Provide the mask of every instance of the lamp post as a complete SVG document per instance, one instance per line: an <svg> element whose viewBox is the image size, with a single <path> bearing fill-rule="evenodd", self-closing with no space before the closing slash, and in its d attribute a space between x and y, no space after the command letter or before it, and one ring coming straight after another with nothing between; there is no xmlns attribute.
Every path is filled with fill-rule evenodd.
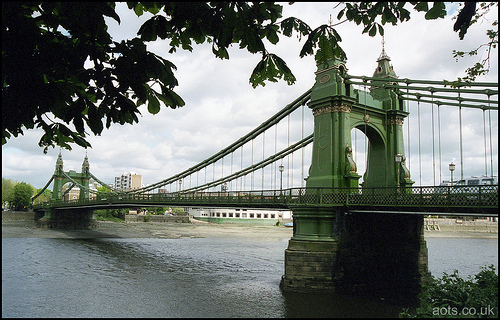
<svg viewBox="0 0 500 320"><path fill-rule="evenodd" d="M181 190L182 180L179 180L179 193Z"/></svg>
<svg viewBox="0 0 500 320"><path fill-rule="evenodd" d="M453 185L453 172L455 169L455 165L452 161L449 165L449 169L451 174L451 185Z"/></svg>
<svg viewBox="0 0 500 320"><path fill-rule="evenodd" d="M399 153L395 155L395 161L397 164L397 185L399 189L400 184L400 180L399 182L400 176L400 164L403 160L403 155Z"/></svg>
<svg viewBox="0 0 500 320"><path fill-rule="evenodd" d="M282 164L279 166L280 178L280 195L282 191L282 175L284 170L284 166Z"/></svg>

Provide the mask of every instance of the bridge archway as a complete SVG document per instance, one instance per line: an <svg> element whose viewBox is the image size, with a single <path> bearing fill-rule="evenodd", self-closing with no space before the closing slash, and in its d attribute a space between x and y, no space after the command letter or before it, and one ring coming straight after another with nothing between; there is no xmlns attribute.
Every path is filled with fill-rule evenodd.
<svg viewBox="0 0 500 320"><path fill-rule="evenodd" d="M387 143L384 133L380 128L371 124L361 123L358 122L358 124L354 123L351 130L351 138L353 130L358 130L363 134L363 139L367 140L362 142L366 144L361 160L364 164L356 167L365 169L363 170L365 171L357 170L358 174L362 175L362 183L359 184L363 187L386 186L390 184L387 174L387 168L389 165L386 153ZM356 145L353 141L353 153L356 152ZM358 163L361 161L356 159Z"/></svg>

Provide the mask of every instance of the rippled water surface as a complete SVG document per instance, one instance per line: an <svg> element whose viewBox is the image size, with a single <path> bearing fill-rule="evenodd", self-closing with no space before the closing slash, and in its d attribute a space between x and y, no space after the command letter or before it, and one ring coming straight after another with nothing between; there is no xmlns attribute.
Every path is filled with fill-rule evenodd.
<svg viewBox="0 0 500 320"><path fill-rule="evenodd" d="M2 238L2 317L341 317L396 316L401 308L382 301L371 301L359 298L314 294L283 294L278 287L284 269L284 253L289 239L270 240L266 239L259 240L242 238L126 239L105 239L81 240L27 238ZM463 275L478 273L480 265L493 264L498 268L498 239L432 238L428 240L430 270L435 276L458 269Z"/></svg>

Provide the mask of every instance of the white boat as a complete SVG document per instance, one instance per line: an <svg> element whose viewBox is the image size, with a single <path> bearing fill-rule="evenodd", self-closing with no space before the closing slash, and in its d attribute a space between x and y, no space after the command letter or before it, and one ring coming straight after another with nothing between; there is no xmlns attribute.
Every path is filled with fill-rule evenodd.
<svg viewBox="0 0 500 320"><path fill-rule="evenodd" d="M254 209L232 208L185 208L189 215L198 220L219 223L246 223L260 225L276 225L281 222L291 220L291 210Z"/></svg>

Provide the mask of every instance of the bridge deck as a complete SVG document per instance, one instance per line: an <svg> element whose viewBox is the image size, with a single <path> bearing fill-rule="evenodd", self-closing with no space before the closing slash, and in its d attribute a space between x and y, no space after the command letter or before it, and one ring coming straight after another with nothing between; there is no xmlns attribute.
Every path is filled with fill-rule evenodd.
<svg viewBox="0 0 500 320"><path fill-rule="evenodd" d="M498 186L493 184L488 186L456 186L452 187L442 186L399 188L364 188L355 189L333 188L297 188L280 190L228 192L201 192L158 194L110 194L91 199L63 202L50 202L35 206L36 209L52 208L62 210L77 208L101 209L115 207L162 206L192 206L215 207L240 207L292 209L297 206L326 207L344 207L352 212L375 211L381 211L402 213L439 214L466 214L498 216Z"/></svg>

